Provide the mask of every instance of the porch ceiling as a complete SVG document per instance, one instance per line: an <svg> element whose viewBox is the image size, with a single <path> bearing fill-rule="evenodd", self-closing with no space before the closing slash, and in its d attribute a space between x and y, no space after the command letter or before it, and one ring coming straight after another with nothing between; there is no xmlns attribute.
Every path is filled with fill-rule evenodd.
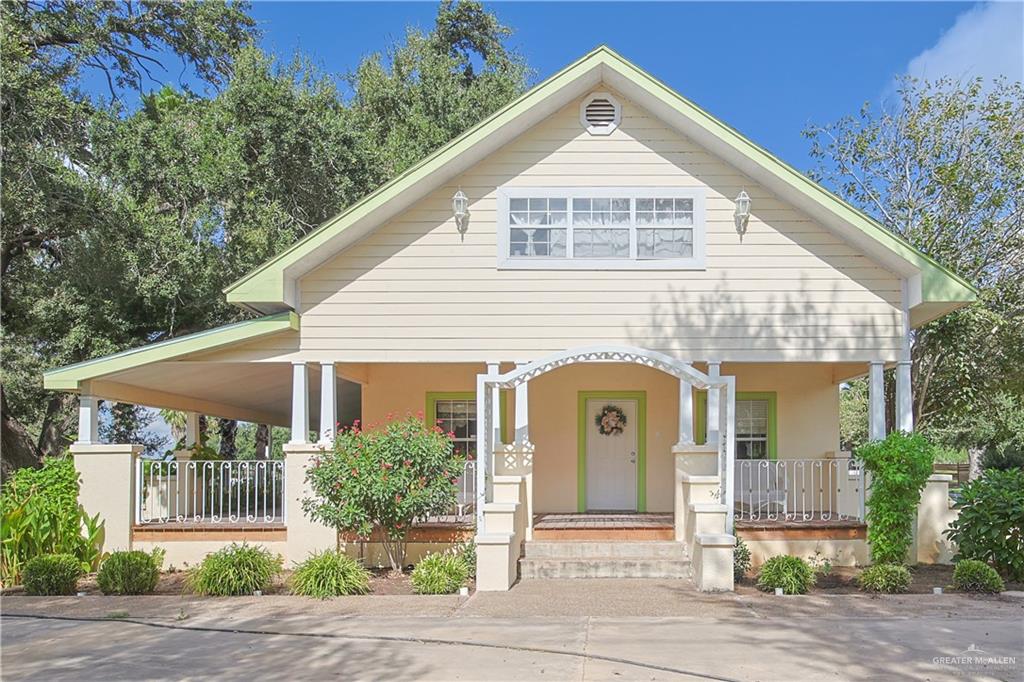
<svg viewBox="0 0 1024 682"><path fill-rule="evenodd" d="M151 407L191 411L222 417L288 427L290 422L291 388L291 363L263 363L172 361L154 363L110 374L90 382L90 393L102 399L122 401ZM309 402L311 423L317 423L319 416L320 367L310 364L310 390Z"/></svg>

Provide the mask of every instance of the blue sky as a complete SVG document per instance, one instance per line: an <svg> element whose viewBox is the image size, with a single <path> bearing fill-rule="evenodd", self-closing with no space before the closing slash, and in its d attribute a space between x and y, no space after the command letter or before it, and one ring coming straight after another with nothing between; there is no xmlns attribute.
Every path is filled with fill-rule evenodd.
<svg viewBox="0 0 1024 682"><path fill-rule="evenodd" d="M856 112L865 101L877 102L891 90L893 78L909 71L930 76L1005 73L1020 80L1024 60L1024 4L979 5L971 3L570 3L508 2L486 4L515 32L510 43L527 58L539 81L603 42L714 114L802 170L809 169L808 144L799 133L810 123L825 123ZM342 73L353 69L362 57L402 37L408 24L430 30L436 10L435 2L401 3L256 2L252 10L264 34L263 47L285 57L300 49L328 71Z"/></svg>

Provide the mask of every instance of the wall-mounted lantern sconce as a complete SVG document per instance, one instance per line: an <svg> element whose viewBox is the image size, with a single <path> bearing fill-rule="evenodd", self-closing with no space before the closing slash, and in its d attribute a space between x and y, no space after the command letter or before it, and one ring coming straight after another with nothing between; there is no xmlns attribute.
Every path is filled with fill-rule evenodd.
<svg viewBox="0 0 1024 682"><path fill-rule="evenodd" d="M454 196L452 201L453 205L453 213L458 231L463 236L468 228L468 219L469 215L468 206L468 198L464 192L460 188Z"/></svg>
<svg viewBox="0 0 1024 682"><path fill-rule="evenodd" d="M751 200L745 190L741 190L735 201L735 208L734 219L737 232L742 240L742 238L747 230L750 214L751 204Z"/></svg>

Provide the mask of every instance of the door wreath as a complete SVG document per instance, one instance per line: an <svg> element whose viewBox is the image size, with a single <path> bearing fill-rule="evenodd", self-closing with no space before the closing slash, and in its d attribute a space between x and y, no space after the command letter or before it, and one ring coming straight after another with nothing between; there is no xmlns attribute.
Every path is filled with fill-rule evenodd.
<svg viewBox="0 0 1024 682"><path fill-rule="evenodd" d="M610 404L603 407L601 411L595 418L595 422L601 435L617 435L622 434L627 423L627 417L621 408L615 405Z"/></svg>

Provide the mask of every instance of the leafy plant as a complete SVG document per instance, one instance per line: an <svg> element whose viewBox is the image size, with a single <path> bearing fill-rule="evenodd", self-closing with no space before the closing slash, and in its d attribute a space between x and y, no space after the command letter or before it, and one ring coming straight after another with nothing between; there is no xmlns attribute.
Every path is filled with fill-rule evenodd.
<svg viewBox="0 0 1024 682"><path fill-rule="evenodd" d="M469 576L469 570L465 562L461 557L448 554L430 554L419 562L414 568L411 575L411 581L415 592L419 594L451 594L457 592L465 583Z"/></svg>
<svg viewBox="0 0 1024 682"><path fill-rule="evenodd" d="M815 584L816 576L811 566L804 560L798 557L786 555L770 557L762 566L759 573L757 585L760 590L769 592L781 587L785 595L804 594Z"/></svg>
<svg viewBox="0 0 1024 682"><path fill-rule="evenodd" d="M974 559L991 564L1013 580L1024 580L1024 470L1018 469L1001 470L989 469L984 471L982 476L960 487L959 513L946 532L948 538L957 544L957 559Z"/></svg>
<svg viewBox="0 0 1024 682"><path fill-rule="evenodd" d="M324 599L336 596L366 594L370 589L370 573L359 562L339 551L324 551L313 554L297 566L291 577L292 593L299 595Z"/></svg>
<svg viewBox="0 0 1024 682"><path fill-rule="evenodd" d="M191 571L188 577L188 584L198 595L229 596L247 595L268 589L274 580L281 572L283 560L262 546L232 543L228 546L207 555L199 565Z"/></svg>
<svg viewBox="0 0 1024 682"><path fill-rule="evenodd" d="M807 561L814 571L816 575L828 576L832 570L832 562L830 558L825 557L819 548L816 548L814 553Z"/></svg>
<svg viewBox="0 0 1024 682"><path fill-rule="evenodd" d="M162 562L162 552L158 555L136 550L114 552L100 565L97 580L101 593L109 595L135 595L152 593L156 588L159 578L159 569Z"/></svg>
<svg viewBox="0 0 1024 682"><path fill-rule="evenodd" d="M1001 447L991 446L982 453L981 463L982 469L997 469L1002 470L1017 469L1024 470L1024 447L1009 445Z"/></svg>
<svg viewBox="0 0 1024 682"><path fill-rule="evenodd" d="M738 581L745 577L749 571L751 566L751 551L742 538L737 537L733 555L733 564L734 580Z"/></svg>
<svg viewBox="0 0 1024 682"><path fill-rule="evenodd" d="M477 561L477 557L475 541L471 538L457 546L455 554L462 559L466 566L470 577L475 579L476 575Z"/></svg>
<svg viewBox="0 0 1024 682"><path fill-rule="evenodd" d="M904 564L885 563L876 564L865 569L859 574L857 579L859 587L864 591L884 593L902 593L907 592L912 581L911 573Z"/></svg>
<svg viewBox="0 0 1024 682"><path fill-rule="evenodd" d="M375 528L381 532L381 540L393 570L402 570L406 552L406 534L415 519L444 512L455 504L458 477L462 470L462 458L454 452L451 437L437 426L426 427L421 418L410 416L400 420L391 419L377 429L363 430L357 424L337 435L333 448L315 458L306 476L314 495L303 501L303 510L312 518L338 529L369 537Z"/></svg>
<svg viewBox="0 0 1024 682"><path fill-rule="evenodd" d="M89 517L77 501L79 486L78 476L71 458L48 458L41 469L24 468L17 470L4 485L0 502L0 577L5 585L16 584L20 581L22 569L29 559L44 554L71 554L80 561L83 570L95 570L103 557L101 550L104 542L104 525L98 516Z"/></svg>
<svg viewBox="0 0 1024 682"><path fill-rule="evenodd" d="M994 593L1002 592L1005 588L1003 581L996 571L990 566L982 561L971 559L964 559L955 564L953 576L953 585L955 589L967 592Z"/></svg>
<svg viewBox="0 0 1024 682"><path fill-rule="evenodd" d="M75 594L78 579L84 574L81 563L77 557L69 554L44 554L32 558L25 563L24 570L24 585L26 593L30 595L46 596L71 595Z"/></svg>
<svg viewBox="0 0 1024 682"><path fill-rule="evenodd" d="M895 431L883 440L868 443L856 449L856 457L861 460L870 476L869 496L867 502L868 541L874 563L903 563L913 539L913 524L921 493L932 470L934 451L928 440L919 433L909 434Z"/></svg>

